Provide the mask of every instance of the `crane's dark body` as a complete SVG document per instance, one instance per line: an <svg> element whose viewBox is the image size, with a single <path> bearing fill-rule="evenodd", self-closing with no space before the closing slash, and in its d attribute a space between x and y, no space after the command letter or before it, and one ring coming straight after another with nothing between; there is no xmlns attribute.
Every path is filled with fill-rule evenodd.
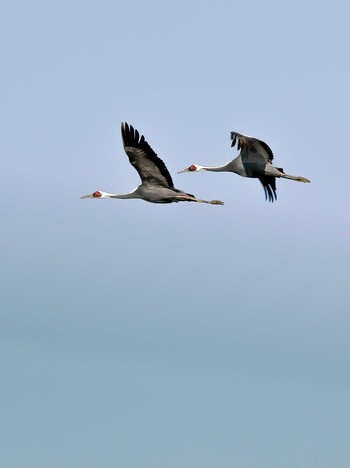
<svg viewBox="0 0 350 468"><path fill-rule="evenodd" d="M236 132L231 132L232 148L236 145L240 153L235 159L222 166L212 167L193 165L181 172L201 170L217 172L233 172L243 177L258 178L263 186L265 194L265 198L272 202L277 199L276 188L276 178L284 178L294 180L301 182L310 182L309 180L302 177L293 176L285 174L283 169L275 167L272 164L274 157L272 150L265 142L252 137L246 136Z"/></svg>
<svg viewBox="0 0 350 468"><path fill-rule="evenodd" d="M101 191L97 191L90 195L87 195L81 198L105 198L128 199L141 199L153 203L171 203L184 201L216 204L220 205L224 203L217 200L209 201L197 199L194 195L185 192L175 188L170 174L164 162L160 159L147 142L142 134L140 137L139 132L130 125L126 123L122 123L121 128L122 137L125 151L132 166L137 170L142 182L134 191L124 194L113 194Z"/></svg>

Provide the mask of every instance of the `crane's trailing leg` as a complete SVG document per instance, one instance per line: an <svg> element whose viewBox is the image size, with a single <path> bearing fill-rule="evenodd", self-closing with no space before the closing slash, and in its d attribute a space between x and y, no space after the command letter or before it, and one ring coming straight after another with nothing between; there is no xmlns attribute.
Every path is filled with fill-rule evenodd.
<svg viewBox="0 0 350 468"><path fill-rule="evenodd" d="M198 199L194 196L190 194L182 194L176 197L182 201L186 201L193 202L210 204L217 205L224 205L224 202L223 202L219 200L213 200L209 201L200 199Z"/></svg>

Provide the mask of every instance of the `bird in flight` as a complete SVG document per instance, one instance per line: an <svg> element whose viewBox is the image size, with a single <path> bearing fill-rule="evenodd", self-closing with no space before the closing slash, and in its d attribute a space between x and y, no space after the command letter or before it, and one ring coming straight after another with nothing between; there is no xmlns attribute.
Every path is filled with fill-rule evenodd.
<svg viewBox="0 0 350 468"><path fill-rule="evenodd" d="M265 194L265 199L271 202L277 200L276 187L276 178L281 178L293 180L300 182L308 183L311 181L303 177L285 174L283 169L273 166L272 163L274 157L271 148L265 142L252 137L235 132L231 132L232 148L237 144L237 150L241 151L236 158L224 165L215 167L210 167L194 164L178 173L202 171L227 172L233 172L243 177L258 178L263 186Z"/></svg>
<svg viewBox="0 0 350 468"><path fill-rule="evenodd" d="M186 201L193 202L206 203L216 205L223 205L223 202L216 200L209 201L198 199L193 195L175 188L170 174L164 162L160 159L147 142L142 134L141 138L139 132L130 125L126 123L121 123L121 130L124 149L129 158L131 165L134 166L140 177L142 182L134 191L124 194L117 194L100 191L96 191L90 195L86 195L80 198L92 198L101 199L105 198L126 199L142 199L149 202L156 203L170 203Z"/></svg>

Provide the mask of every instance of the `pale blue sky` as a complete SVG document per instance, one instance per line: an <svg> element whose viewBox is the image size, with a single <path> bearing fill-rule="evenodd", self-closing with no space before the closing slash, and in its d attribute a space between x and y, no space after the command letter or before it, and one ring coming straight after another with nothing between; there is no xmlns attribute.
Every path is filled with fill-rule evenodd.
<svg viewBox="0 0 350 468"><path fill-rule="evenodd" d="M350 466L350 398L349 201L348 151L350 87L348 2L284 1L133 1L4 1L0 3L2 204L1 354L1 466L15 468L194 468L344 468ZM98 189L120 193L132 190L140 183L123 150L120 133L121 120L136 126L166 163L177 187L203 198L225 200L225 207L196 204L153 205L137 200L80 200L80 196ZM229 147L231 129L264 139L274 151L276 164L292 174L311 178L311 185L278 180L278 202L266 203L260 182L229 174L175 174L193 162L219 166L237 154Z"/></svg>

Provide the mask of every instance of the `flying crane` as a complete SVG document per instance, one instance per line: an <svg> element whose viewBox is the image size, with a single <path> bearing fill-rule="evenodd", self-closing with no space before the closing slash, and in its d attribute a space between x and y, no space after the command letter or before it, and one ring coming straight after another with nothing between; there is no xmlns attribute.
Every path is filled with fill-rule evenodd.
<svg viewBox="0 0 350 468"><path fill-rule="evenodd" d="M132 126L122 122L121 127L122 137L125 151L129 158L130 163L137 170L142 182L134 191L124 194L115 194L99 190L80 198L92 198L101 199L105 198L124 199L142 199L149 202L156 203L170 203L186 201L193 202L206 203L216 205L223 205L223 202L216 200L209 201L198 199L193 195L175 188L170 174L164 162L160 159L147 142L142 134L141 138L139 132Z"/></svg>
<svg viewBox="0 0 350 468"><path fill-rule="evenodd" d="M281 178L293 180L300 182L308 183L311 181L303 177L285 174L283 169L273 166L272 163L274 157L271 149L264 141L235 132L231 132L232 148L237 144L237 149L241 150L239 155L234 159L226 164L221 166L211 167L194 164L178 173L202 171L225 172L233 172L243 177L258 178L263 186L265 193L265 199L271 202L277 199L276 188L276 178Z"/></svg>

